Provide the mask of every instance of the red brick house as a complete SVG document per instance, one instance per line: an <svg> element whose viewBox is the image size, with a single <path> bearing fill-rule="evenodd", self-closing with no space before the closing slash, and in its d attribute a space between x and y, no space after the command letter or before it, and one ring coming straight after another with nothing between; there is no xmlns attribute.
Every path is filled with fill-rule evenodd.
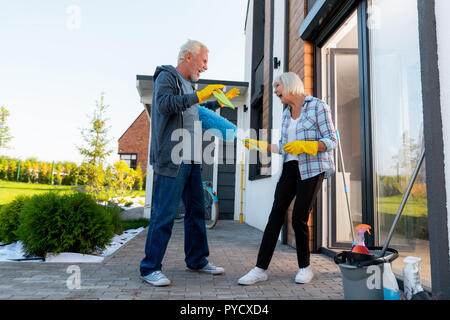
<svg viewBox="0 0 450 320"><path fill-rule="evenodd" d="M126 162L131 168L136 169L138 166L141 167L143 173L145 173L147 169L150 124L149 116L146 109L140 114L137 118L123 134L118 141L118 154L120 155L120 159Z"/></svg>

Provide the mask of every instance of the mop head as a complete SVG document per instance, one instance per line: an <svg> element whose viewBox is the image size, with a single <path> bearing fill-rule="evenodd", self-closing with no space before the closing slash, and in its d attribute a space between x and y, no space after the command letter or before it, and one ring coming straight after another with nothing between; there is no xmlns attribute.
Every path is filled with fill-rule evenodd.
<svg viewBox="0 0 450 320"><path fill-rule="evenodd" d="M229 142L233 141L236 137L237 127L232 123L226 119L220 116L213 111L202 106L198 106L199 119L202 123L202 129L221 139Z"/></svg>

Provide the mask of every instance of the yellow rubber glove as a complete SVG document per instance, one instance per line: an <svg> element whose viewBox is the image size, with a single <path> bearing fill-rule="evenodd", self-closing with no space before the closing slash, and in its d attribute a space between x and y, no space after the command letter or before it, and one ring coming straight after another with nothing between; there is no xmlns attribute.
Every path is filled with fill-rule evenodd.
<svg viewBox="0 0 450 320"><path fill-rule="evenodd" d="M292 155L297 155L303 153L307 153L311 155L316 156L316 155L318 151L318 141L297 141L299 140L285 144L283 148L286 152L287 152Z"/></svg>
<svg viewBox="0 0 450 320"><path fill-rule="evenodd" d="M260 152L267 152L268 147L268 143L265 141L260 141L253 139L244 139L243 142L244 142L244 146L251 150L255 149L254 145L258 147Z"/></svg>
<svg viewBox="0 0 450 320"><path fill-rule="evenodd" d="M204 88L204 89L200 91L196 91L199 101L199 104L203 103L205 101L210 98L213 94L213 91L216 91L217 89L221 89L225 86L223 85L209 85Z"/></svg>
<svg viewBox="0 0 450 320"><path fill-rule="evenodd" d="M235 88L234 88L232 89L225 94L226 97L230 100L240 95L239 89ZM218 102L221 107L225 107L224 106L219 100Z"/></svg>

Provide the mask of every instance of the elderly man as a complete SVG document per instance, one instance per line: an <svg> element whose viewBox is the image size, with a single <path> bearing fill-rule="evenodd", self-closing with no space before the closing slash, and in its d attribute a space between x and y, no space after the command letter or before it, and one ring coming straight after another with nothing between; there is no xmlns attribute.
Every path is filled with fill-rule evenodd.
<svg viewBox="0 0 450 320"><path fill-rule="evenodd" d="M201 91L195 91L191 82L198 82L201 73L207 70L208 56L208 50L201 42L190 40L180 49L177 68L169 65L157 67L153 77L155 82L151 115L151 135L150 162L156 175L153 198L153 210L150 220L145 248L145 256L140 264L141 279L155 286L165 286L170 285L170 281L161 271L163 258L171 235L176 211L181 198L185 207L185 260L188 270L213 274L224 274L224 269L209 263L207 259L209 252L204 218L205 212L204 199L201 175L201 158L202 152L197 152L199 136L201 149L201 126L194 126L195 121L199 121L198 110L198 105L210 98L214 91L224 87L223 85L209 85ZM182 162L174 159L173 150L179 141L173 141L172 133L178 129L183 129L189 133L183 136ZM202 104L211 109L215 109L222 105L215 101ZM238 89L228 91L227 97L232 98L238 95Z"/></svg>

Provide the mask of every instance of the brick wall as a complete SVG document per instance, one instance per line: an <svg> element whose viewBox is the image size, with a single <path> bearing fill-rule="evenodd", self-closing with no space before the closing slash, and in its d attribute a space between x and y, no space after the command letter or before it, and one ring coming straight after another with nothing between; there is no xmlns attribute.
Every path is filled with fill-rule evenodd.
<svg viewBox="0 0 450 320"><path fill-rule="evenodd" d="M143 173L145 173L147 168L148 155L149 137L150 123L149 118L145 110L139 115L139 116L131 125L118 141L119 144L118 151L119 154L128 153L137 153L137 166L141 167Z"/></svg>

